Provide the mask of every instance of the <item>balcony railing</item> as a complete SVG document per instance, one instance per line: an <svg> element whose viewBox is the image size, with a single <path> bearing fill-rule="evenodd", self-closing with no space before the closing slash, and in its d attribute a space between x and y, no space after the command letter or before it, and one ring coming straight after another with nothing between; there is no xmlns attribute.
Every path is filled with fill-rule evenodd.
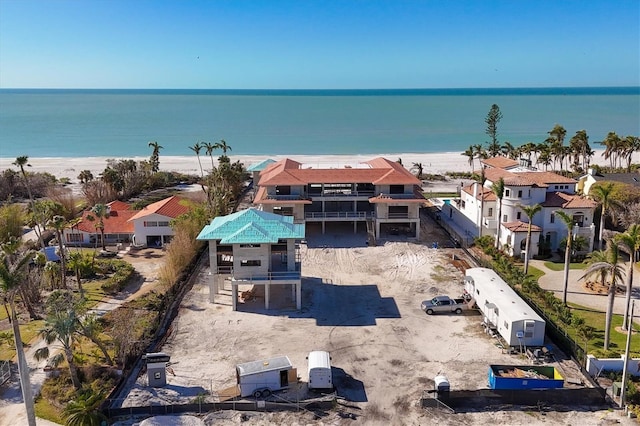
<svg viewBox="0 0 640 426"><path fill-rule="evenodd" d="M283 201L291 201L306 200L310 199L305 195L300 194L292 195L279 195L267 194L266 199L272 200Z"/></svg>
<svg viewBox="0 0 640 426"><path fill-rule="evenodd" d="M218 267L218 274L225 275L230 275L232 280L239 281L294 281L302 279L301 278L300 262L296 262L296 271L272 271L260 272L254 271L252 272L236 271L231 267Z"/></svg>
<svg viewBox="0 0 640 426"><path fill-rule="evenodd" d="M369 198L375 195L375 191L366 191L344 190L327 190L320 193L313 193L309 195L312 197L364 197Z"/></svg>
<svg viewBox="0 0 640 426"><path fill-rule="evenodd" d="M308 212L304 214L306 219L328 219L333 218L356 219L363 219L372 218L376 215L372 212Z"/></svg>
<svg viewBox="0 0 640 426"><path fill-rule="evenodd" d="M389 212L387 216L388 219L409 219L409 213L407 212L397 212L393 213Z"/></svg>

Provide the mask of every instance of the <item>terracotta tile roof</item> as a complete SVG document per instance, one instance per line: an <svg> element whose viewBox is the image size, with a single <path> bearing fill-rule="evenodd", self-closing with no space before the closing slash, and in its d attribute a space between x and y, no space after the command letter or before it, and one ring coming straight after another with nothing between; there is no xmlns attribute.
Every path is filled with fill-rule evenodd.
<svg viewBox="0 0 640 426"><path fill-rule="evenodd" d="M114 200L106 205L112 210L110 211L118 210L116 211L126 210L130 210L130 205L124 202L118 200Z"/></svg>
<svg viewBox="0 0 640 426"><path fill-rule="evenodd" d="M497 197L490 188L482 187L478 187L476 198L478 200L480 200L481 195L484 194L484 201L496 201ZM462 191L472 196L473 196L474 192L474 184L462 188Z"/></svg>
<svg viewBox="0 0 640 426"><path fill-rule="evenodd" d="M403 185L407 184L420 185L421 182L399 163L382 158L377 158L363 163L371 166L363 168L302 168L302 164L293 160L285 159L269 165L265 170L261 172L259 184L263 186L288 185L306 185L312 183L371 183L377 185L392 184Z"/></svg>
<svg viewBox="0 0 640 426"><path fill-rule="evenodd" d="M529 171L523 172L517 171L509 171L501 169L485 169L485 177L492 182L497 182L501 177L504 179L505 185L512 186L532 186L545 188L554 184L565 184L574 185L578 182L571 178L565 177L552 172L542 171Z"/></svg>
<svg viewBox="0 0 640 426"><path fill-rule="evenodd" d="M518 166L519 165L518 161L506 157L500 156L490 158L481 160L481 164L487 165L492 168L506 169Z"/></svg>
<svg viewBox="0 0 640 426"><path fill-rule="evenodd" d="M103 219L104 229L104 234L115 234L119 233L126 234L134 233L134 227L133 222L128 221L138 212L134 210L115 210L111 209L110 213L108 218ZM98 223L98 220L91 210L85 210L79 223L76 228L81 231L93 234L100 231L95 230ZM96 219L92 221L88 219L89 215Z"/></svg>
<svg viewBox="0 0 640 426"><path fill-rule="evenodd" d="M542 207L554 207L567 209L582 208L594 208L597 206L596 202L587 198L577 195L573 195L561 192L551 192L546 194L546 198L544 203L542 203Z"/></svg>
<svg viewBox="0 0 640 426"><path fill-rule="evenodd" d="M158 214L169 218L174 219L183 214L188 212L191 209L186 205L182 199L176 196L172 196L151 204L136 212L136 214L130 219L131 221L148 216L152 214Z"/></svg>
<svg viewBox="0 0 640 426"><path fill-rule="evenodd" d="M504 227L512 232L528 232L528 228L529 224L521 221L514 221L516 222L511 222L501 223ZM540 232L543 230L539 226L532 224L531 229L532 232Z"/></svg>

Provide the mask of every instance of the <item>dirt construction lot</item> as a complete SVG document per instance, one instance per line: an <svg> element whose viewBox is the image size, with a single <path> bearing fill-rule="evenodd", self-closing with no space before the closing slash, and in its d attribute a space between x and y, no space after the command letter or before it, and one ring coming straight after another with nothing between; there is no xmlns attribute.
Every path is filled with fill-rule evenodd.
<svg viewBox="0 0 640 426"><path fill-rule="evenodd" d="M302 380L295 388L277 395L294 401L307 395L306 356L311 349L330 351L340 405L319 418L308 412L254 413L242 417L243 424L425 424L455 424L482 425L492 422L507 424L609 424L628 421L616 412L580 410L561 412L520 411L506 408L502 411L453 414L419 408L419 400L424 390L433 388L433 378L439 374L447 375L453 389L486 388L488 364L522 364L524 360L502 352L495 339L483 333L480 316L475 313L428 316L419 309L421 300L440 294L456 296L462 292L462 271L452 261L454 249L435 249L429 240L421 243L389 242L373 247L365 246L363 237L325 234L312 237L301 248L303 281L302 310L297 312L290 291L272 291L272 301L277 309L264 310L264 301L259 292L256 299L240 304L237 312L231 310L230 286L223 290L214 305L208 301L208 267L201 270L195 285L184 301L162 351L171 355L173 375L167 374L168 386L151 390L146 385L146 377L140 377L124 402L124 406L192 402L196 396L214 392L235 385L235 364L287 354ZM203 419L206 424L239 424L241 413L211 413ZM209 395L205 398L212 402L216 397Z"/></svg>

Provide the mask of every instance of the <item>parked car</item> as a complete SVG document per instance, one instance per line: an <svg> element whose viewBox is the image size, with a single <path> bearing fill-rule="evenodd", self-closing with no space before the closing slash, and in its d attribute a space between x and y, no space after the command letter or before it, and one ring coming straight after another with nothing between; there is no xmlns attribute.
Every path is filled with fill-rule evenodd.
<svg viewBox="0 0 640 426"><path fill-rule="evenodd" d="M463 298L459 298L453 299L448 296L445 295L441 296L437 296L429 300L422 301L421 309L430 315L441 312L453 312L460 315L464 309L468 309L467 301Z"/></svg>

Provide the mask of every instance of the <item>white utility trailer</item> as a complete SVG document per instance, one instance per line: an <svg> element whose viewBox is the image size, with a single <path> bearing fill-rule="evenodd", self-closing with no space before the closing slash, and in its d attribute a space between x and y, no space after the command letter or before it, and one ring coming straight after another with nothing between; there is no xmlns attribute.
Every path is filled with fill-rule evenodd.
<svg viewBox="0 0 640 426"><path fill-rule="evenodd" d="M508 346L521 346L528 347L544 345L546 323L495 271L485 268L471 268L466 270L465 283L465 290L469 293L484 316L485 323L489 328L498 332L506 342Z"/></svg>
<svg viewBox="0 0 640 426"><path fill-rule="evenodd" d="M271 392L287 388L291 385L297 383L297 371L292 365L287 355L268 359L249 362L236 365L236 375L241 397L252 396L257 398L270 396Z"/></svg>
<svg viewBox="0 0 640 426"><path fill-rule="evenodd" d="M308 389L325 389L329 390L333 389L330 353L326 351L311 351L308 356Z"/></svg>

